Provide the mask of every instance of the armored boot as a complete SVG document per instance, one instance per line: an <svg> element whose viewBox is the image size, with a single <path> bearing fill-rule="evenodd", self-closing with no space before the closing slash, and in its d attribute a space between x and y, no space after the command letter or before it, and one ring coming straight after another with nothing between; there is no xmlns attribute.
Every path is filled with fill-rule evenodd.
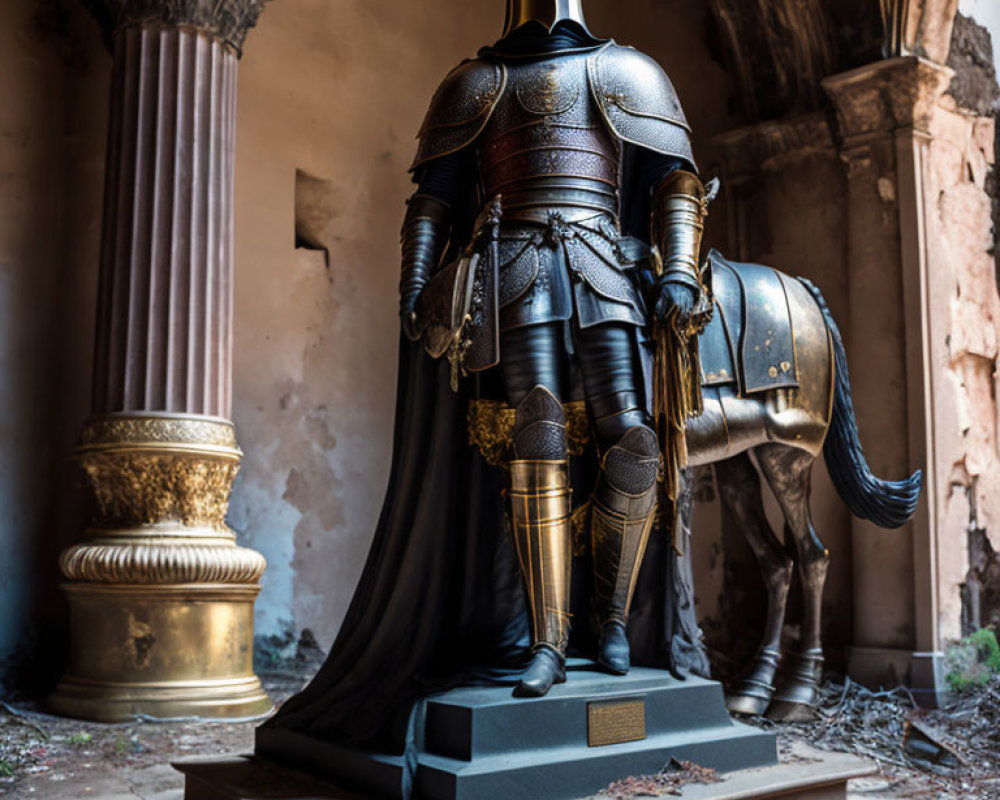
<svg viewBox="0 0 1000 800"><path fill-rule="evenodd" d="M616 444L607 451L602 461L600 477L592 498L591 539L594 565L595 607L601 626L597 663L616 674L626 674L630 667L630 653L626 630L629 607L656 512L656 483L659 461L656 435L649 427L639 426L629 429Z"/></svg>
<svg viewBox="0 0 1000 800"><path fill-rule="evenodd" d="M565 657L570 625L570 586L572 551L571 545L569 469L566 445L566 419L561 403L544 387L538 386L518 405L513 435L514 458L509 465L510 482L508 492L511 528L523 577L531 622L533 659L514 692L515 696L533 697L545 695L553 684L565 681Z"/></svg>

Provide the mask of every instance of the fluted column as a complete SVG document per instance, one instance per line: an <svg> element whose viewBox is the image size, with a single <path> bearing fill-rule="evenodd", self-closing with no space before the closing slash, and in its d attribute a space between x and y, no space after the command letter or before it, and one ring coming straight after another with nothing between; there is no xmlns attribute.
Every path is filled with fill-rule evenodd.
<svg viewBox="0 0 1000 800"><path fill-rule="evenodd" d="M233 159L235 132L236 58L225 43L191 30L153 25L128 27L116 37L99 306L92 404L97 414L151 409L226 417L231 413Z"/></svg>
<svg viewBox="0 0 1000 800"><path fill-rule="evenodd" d="M70 663L50 702L59 713L111 721L141 714L153 716L248 717L266 712L271 705L252 670L253 608L265 562L260 553L238 546L224 519L240 459L231 416L233 233L233 179L237 63L245 32L255 22L264 0L106 0L89 4L105 30L113 55L110 115L93 383L93 417L84 425L77 453L92 492L94 515L83 541L64 552L60 561L71 613Z"/></svg>

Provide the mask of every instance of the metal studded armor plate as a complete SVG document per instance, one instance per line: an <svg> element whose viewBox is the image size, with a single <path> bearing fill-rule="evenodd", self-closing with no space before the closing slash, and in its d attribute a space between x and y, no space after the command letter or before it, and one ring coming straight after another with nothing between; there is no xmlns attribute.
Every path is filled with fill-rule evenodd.
<svg viewBox="0 0 1000 800"><path fill-rule="evenodd" d="M645 309L619 223L623 141L692 161L687 124L670 81L654 61L635 51L610 42L589 50L527 59L506 59L489 51L451 72L437 92L419 135L420 144L413 168L470 146L476 152L483 203L500 196L503 213L500 231L498 297L500 330L575 318L580 328L614 322L645 326Z"/></svg>
<svg viewBox="0 0 1000 800"><path fill-rule="evenodd" d="M645 317L640 296L616 251L622 146L606 125L589 90L586 53L507 64L505 86L477 142L478 162L484 197L502 197L500 284L500 329L571 319L576 299L578 323L597 324L615 320L643 326ZM604 313L604 305L616 312Z"/></svg>

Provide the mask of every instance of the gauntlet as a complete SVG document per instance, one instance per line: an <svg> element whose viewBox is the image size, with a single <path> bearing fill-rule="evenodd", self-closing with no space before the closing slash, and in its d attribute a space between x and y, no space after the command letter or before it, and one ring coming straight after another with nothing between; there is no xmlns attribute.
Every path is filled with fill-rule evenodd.
<svg viewBox="0 0 1000 800"><path fill-rule="evenodd" d="M445 203L428 195L415 194L409 200L401 232L402 263L399 288L401 322L405 336L414 341L420 338L421 329L416 312L417 301L439 262L450 228L451 208Z"/></svg>
<svg viewBox="0 0 1000 800"><path fill-rule="evenodd" d="M654 190L652 201L651 228L651 241L659 251L663 267L656 281L657 299L672 286L685 286L694 292L694 302L688 316L704 293L699 270L700 248L709 200L708 194L700 179L691 172L676 170L668 175Z"/></svg>

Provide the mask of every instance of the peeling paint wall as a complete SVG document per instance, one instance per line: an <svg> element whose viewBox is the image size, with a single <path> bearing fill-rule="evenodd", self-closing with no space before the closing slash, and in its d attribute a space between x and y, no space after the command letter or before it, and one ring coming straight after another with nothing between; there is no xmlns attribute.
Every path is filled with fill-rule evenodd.
<svg viewBox="0 0 1000 800"><path fill-rule="evenodd" d="M257 608L257 634L270 635L310 628L324 648L333 640L359 575L380 508L389 464L398 326L395 295L398 270L398 232L413 138L431 89L448 69L469 53L468 36L485 35L483 3L462 4L438 29L428 4L327 3L319 0L286 0L271 5L250 38L241 64L237 155L235 421L246 459L231 502L230 522L269 562Z"/></svg>
<svg viewBox="0 0 1000 800"><path fill-rule="evenodd" d="M960 589L970 567L970 529L981 531L996 544L1000 539L1000 443L997 364L1000 353L1000 297L997 290L996 238L993 229L993 200L990 189L996 167L996 115L1000 110L1000 95L993 66L985 63L991 54L986 30L960 15L956 23L950 64L958 73L932 118L926 193L930 249L932 295L941 300L930 307L932 378L935 387L932 423L936 442L935 464L939 477L936 500L938 547L938 613L941 639L946 642L962 635L963 608ZM972 13L987 11L985 19L993 26L994 35L1000 34L1000 15L975 6Z"/></svg>

